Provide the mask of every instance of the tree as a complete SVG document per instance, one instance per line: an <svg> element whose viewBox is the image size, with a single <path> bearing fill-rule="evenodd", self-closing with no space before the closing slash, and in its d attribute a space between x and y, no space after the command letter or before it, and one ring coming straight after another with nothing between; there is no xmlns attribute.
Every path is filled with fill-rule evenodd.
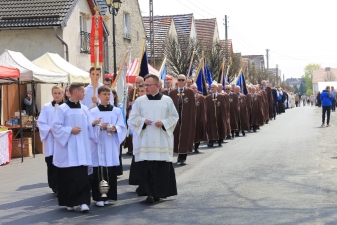
<svg viewBox="0 0 337 225"><path fill-rule="evenodd" d="M212 75L212 79L214 80L218 80L219 79L218 77L220 73L221 67L224 57L224 53L223 53L221 44L218 42L214 44L211 51L205 53L206 60L208 64Z"/></svg>
<svg viewBox="0 0 337 225"><path fill-rule="evenodd" d="M178 40L178 39L172 36L169 36L166 41L166 45L164 53L165 53L167 59L166 62L168 68L168 72L175 77L179 75L179 74L183 74L187 75L190 66L190 62L192 57L193 51L196 51L192 65L195 70L198 65L199 59L201 58L201 54L199 44L196 39L191 39L187 37L183 37Z"/></svg>
<svg viewBox="0 0 337 225"><path fill-rule="evenodd" d="M320 68L322 66L318 64L308 64L304 69L304 75L302 77L306 87L306 92L302 92L301 89L301 85L300 88L299 87L301 93L308 93L306 94L311 95L313 91L312 88L313 71ZM302 86L302 83L301 84Z"/></svg>
<svg viewBox="0 0 337 225"><path fill-rule="evenodd" d="M299 91L301 94L305 94L307 92L306 83L303 79L300 85L299 90Z"/></svg>
<svg viewBox="0 0 337 225"><path fill-rule="evenodd" d="M234 53L234 55L233 53L231 57L232 59L232 64L230 65L229 74L228 76L230 80L234 80L238 74L242 66L242 60L241 53Z"/></svg>
<svg viewBox="0 0 337 225"><path fill-rule="evenodd" d="M271 72L266 70L267 69L257 69L255 65L255 63L251 63L253 64L248 64L248 81L253 84L262 84L260 83L264 80L273 81L273 76Z"/></svg>

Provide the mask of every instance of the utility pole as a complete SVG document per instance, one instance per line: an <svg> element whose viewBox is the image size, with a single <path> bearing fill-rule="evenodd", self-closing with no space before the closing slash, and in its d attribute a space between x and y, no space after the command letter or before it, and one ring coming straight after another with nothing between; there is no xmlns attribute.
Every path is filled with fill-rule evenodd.
<svg viewBox="0 0 337 225"><path fill-rule="evenodd" d="M155 52L154 35L154 26L153 9L153 0L149 0L149 8L150 13L149 17L150 21L150 57L151 55L152 66L155 67Z"/></svg>
<svg viewBox="0 0 337 225"><path fill-rule="evenodd" d="M229 53L228 49L229 51L228 38L228 25L227 16L226 14L224 18L224 22L223 24L225 27L225 63L223 69L224 67L224 71L228 71L229 65L230 67L230 61L229 63L230 59ZM226 74L227 80L229 76L229 75L230 74Z"/></svg>
<svg viewBox="0 0 337 225"><path fill-rule="evenodd" d="M229 63L229 59L228 46L228 25L227 20L227 16L226 14L224 19L225 33L225 57L227 65L228 67Z"/></svg>
<svg viewBox="0 0 337 225"><path fill-rule="evenodd" d="M267 70L269 70L269 49L266 49L266 56L267 66Z"/></svg>

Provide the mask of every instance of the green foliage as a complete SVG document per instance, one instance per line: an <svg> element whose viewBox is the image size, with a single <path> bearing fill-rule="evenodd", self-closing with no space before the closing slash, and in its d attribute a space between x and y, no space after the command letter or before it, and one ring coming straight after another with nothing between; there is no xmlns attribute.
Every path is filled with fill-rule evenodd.
<svg viewBox="0 0 337 225"><path fill-rule="evenodd" d="M319 64L308 64L304 69L304 75L302 77L305 84L305 92L302 92L300 86L300 91L301 93L305 93L309 95L311 95L313 93L312 86L313 71L320 68L322 66ZM302 86L302 83L301 84Z"/></svg>

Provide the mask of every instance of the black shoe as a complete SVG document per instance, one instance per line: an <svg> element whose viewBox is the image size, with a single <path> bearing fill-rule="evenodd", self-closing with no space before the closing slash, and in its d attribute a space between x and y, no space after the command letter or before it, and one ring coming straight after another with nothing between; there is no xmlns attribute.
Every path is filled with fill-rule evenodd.
<svg viewBox="0 0 337 225"><path fill-rule="evenodd" d="M245 131L242 131L242 135L245 136Z"/></svg>
<svg viewBox="0 0 337 225"><path fill-rule="evenodd" d="M255 128L253 131L253 132L257 132Z"/></svg>
<svg viewBox="0 0 337 225"><path fill-rule="evenodd" d="M196 149L195 148L194 153L200 153L198 149Z"/></svg>
<svg viewBox="0 0 337 225"><path fill-rule="evenodd" d="M161 201L160 200L160 198L154 197L154 201L157 202Z"/></svg>
<svg viewBox="0 0 337 225"><path fill-rule="evenodd" d="M235 137L239 137L239 132L236 132L235 135Z"/></svg>
<svg viewBox="0 0 337 225"><path fill-rule="evenodd" d="M154 203L154 197L150 195L148 197L147 195L146 202L150 204Z"/></svg>
<svg viewBox="0 0 337 225"><path fill-rule="evenodd" d="M269 120L266 120L266 124L270 123L269 122Z"/></svg>
<svg viewBox="0 0 337 225"><path fill-rule="evenodd" d="M229 135L225 138L228 140L232 139L231 138L231 136Z"/></svg>

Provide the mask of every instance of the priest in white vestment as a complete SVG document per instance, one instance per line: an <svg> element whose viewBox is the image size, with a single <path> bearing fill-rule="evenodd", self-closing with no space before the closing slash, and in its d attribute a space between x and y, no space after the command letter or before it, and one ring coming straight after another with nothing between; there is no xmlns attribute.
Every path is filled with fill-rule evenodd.
<svg viewBox="0 0 337 225"><path fill-rule="evenodd" d="M133 104L131 113L129 117L128 123L137 137L134 144L134 150L135 162L139 162L139 187L137 191L139 196L147 196L146 201L150 203L157 201L161 198L165 198L170 196L177 195L176 183L174 169L172 165L173 151L173 132L179 117L172 100L168 97L159 92L159 77L149 74L145 78L146 95L139 98Z"/></svg>

